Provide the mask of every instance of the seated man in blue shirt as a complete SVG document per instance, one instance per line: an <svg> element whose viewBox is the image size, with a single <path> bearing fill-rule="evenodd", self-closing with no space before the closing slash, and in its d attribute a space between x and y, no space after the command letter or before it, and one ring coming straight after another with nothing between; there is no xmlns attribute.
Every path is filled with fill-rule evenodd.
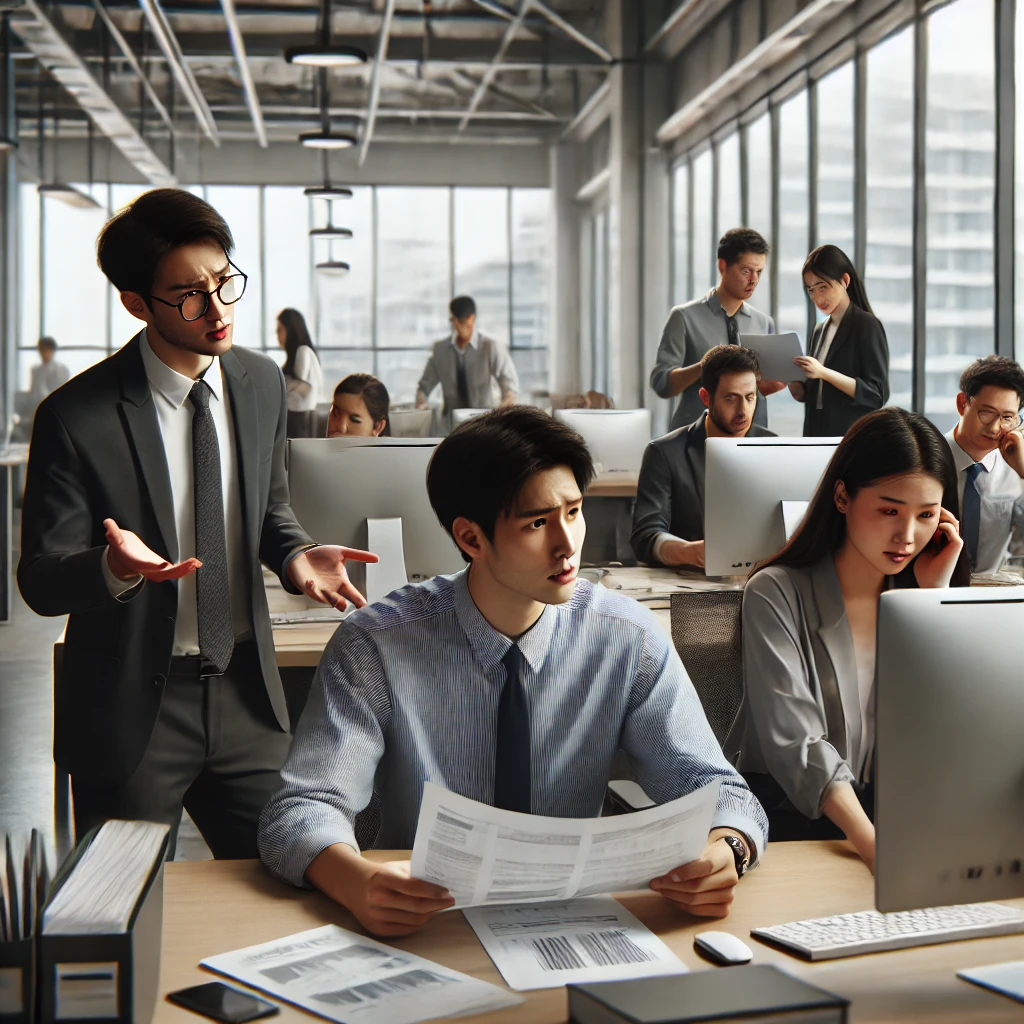
<svg viewBox="0 0 1024 1024"><path fill-rule="evenodd" d="M327 647L283 773L284 787L267 805L260 820L259 851L269 869L296 885L310 883L349 909L372 934L407 935L454 902L442 887L410 877L408 862L372 863L359 857L354 821L376 790L382 813L376 848L405 849L413 844L424 779L479 802L549 816L588 817L599 815L613 757L620 746L633 759L639 783L655 802L668 802L717 779L723 780L713 829L701 858L651 881L651 887L690 913L718 918L728 913L739 875L762 854L768 829L764 811L722 753L681 662L650 612L634 600L576 578L585 531L581 498L595 471L584 441L572 429L534 408L518 406L495 411L463 424L437 447L426 482L433 508L470 566L461 573L406 587L344 620Z"/></svg>

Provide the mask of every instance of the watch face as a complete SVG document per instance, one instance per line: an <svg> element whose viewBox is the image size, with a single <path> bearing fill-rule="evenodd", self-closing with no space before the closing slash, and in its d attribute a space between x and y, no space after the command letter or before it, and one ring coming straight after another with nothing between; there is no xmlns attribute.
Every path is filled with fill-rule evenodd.
<svg viewBox="0 0 1024 1024"><path fill-rule="evenodd" d="M731 848L734 855L736 871L739 877L743 876L747 867L747 857L745 847L741 840L734 836L726 836L725 840Z"/></svg>

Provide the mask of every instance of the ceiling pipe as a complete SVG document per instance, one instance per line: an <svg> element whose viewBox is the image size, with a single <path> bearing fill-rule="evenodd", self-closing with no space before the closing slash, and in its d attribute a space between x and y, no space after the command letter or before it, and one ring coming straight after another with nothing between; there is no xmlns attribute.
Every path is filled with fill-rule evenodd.
<svg viewBox="0 0 1024 1024"><path fill-rule="evenodd" d="M397 0L387 0L381 23L376 57L372 71L365 125L358 160L359 168L364 165L374 133L380 97L382 67L386 60L392 22Z"/></svg>
<svg viewBox="0 0 1024 1024"><path fill-rule="evenodd" d="M517 33L521 27L530 7L530 0L520 0L520 5L515 17L509 24L505 32L498 50L494 57L484 72L483 76L472 97L469 105L458 125L458 132L462 134L469 123L497 73L498 69Z"/></svg>
<svg viewBox="0 0 1024 1024"><path fill-rule="evenodd" d="M244 38L237 17L233 0L220 0L228 32L231 47L235 57L246 102L252 120L258 143L263 149L269 146L259 98L254 80L249 67Z"/></svg>

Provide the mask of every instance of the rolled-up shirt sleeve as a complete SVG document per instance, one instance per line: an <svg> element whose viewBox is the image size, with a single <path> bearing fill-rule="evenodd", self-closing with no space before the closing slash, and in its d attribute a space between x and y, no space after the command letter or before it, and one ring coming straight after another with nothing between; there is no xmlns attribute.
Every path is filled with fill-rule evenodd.
<svg viewBox="0 0 1024 1024"><path fill-rule="evenodd" d="M855 774L827 737L827 723L811 688L810 673L797 632L799 619L789 597L769 574L759 573L747 584L742 607L742 649L745 697L767 770L797 809L808 818L820 818L821 806L830 785L836 782L855 781Z"/></svg>
<svg viewBox="0 0 1024 1024"><path fill-rule="evenodd" d="M671 370L686 366L687 344L686 328L683 316L679 309L675 308L671 312L665 325L650 378L650 386L661 398L672 398L669 384L669 374Z"/></svg>
<svg viewBox="0 0 1024 1024"><path fill-rule="evenodd" d="M355 836L355 816L370 803L376 768L384 750L384 734L391 712L387 680L376 646L363 630L343 622L328 645L318 669L287 760L282 770L283 787L264 807L258 826L258 848L264 864L275 874L294 885L305 886L304 874L310 863L326 848L342 842L359 851Z"/></svg>
<svg viewBox="0 0 1024 1024"><path fill-rule="evenodd" d="M768 838L768 824L765 812L740 775L727 760L707 720L695 690L680 659L659 627L653 622L645 631L638 669L630 690L629 708L620 744L635 764L640 785L655 803L664 803L694 791L720 778L721 784L713 828L731 828L746 835L756 847L756 860L762 855Z"/></svg>

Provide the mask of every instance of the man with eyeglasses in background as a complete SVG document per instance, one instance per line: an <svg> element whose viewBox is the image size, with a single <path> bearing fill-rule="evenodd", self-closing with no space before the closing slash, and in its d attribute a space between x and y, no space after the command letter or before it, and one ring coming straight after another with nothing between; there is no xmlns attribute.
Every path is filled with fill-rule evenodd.
<svg viewBox="0 0 1024 1024"><path fill-rule="evenodd" d="M161 189L145 193L108 222L98 240L99 263L124 305L146 327L118 352L72 379L40 404L34 423L24 503L19 586L28 605L41 615L68 615L62 668L55 681L54 760L71 775L77 833L112 817L163 822L172 827L171 855L184 806L218 858L255 857L257 816L280 784L279 771L290 745L290 722L276 662L261 565L266 564L289 590L337 607L365 602L346 577L346 559L375 560L375 555L313 543L291 513L285 464L286 389L279 367L262 354L231 346L235 304L245 292L246 276L228 259L234 244L228 225L212 207L185 190Z"/></svg>
<svg viewBox="0 0 1024 1024"><path fill-rule="evenodd" d="M1024 494L1021 489L1024 476L1024 435L1020 411L1024 403L1024 370L1014 361L1002 356L991 355L977 360L963 371L956 400L959 422L945 435L950 445L957 470L960 505L960 532L974 573L993 573L1005 562L1013 528L1024 529Z"/></svg>

